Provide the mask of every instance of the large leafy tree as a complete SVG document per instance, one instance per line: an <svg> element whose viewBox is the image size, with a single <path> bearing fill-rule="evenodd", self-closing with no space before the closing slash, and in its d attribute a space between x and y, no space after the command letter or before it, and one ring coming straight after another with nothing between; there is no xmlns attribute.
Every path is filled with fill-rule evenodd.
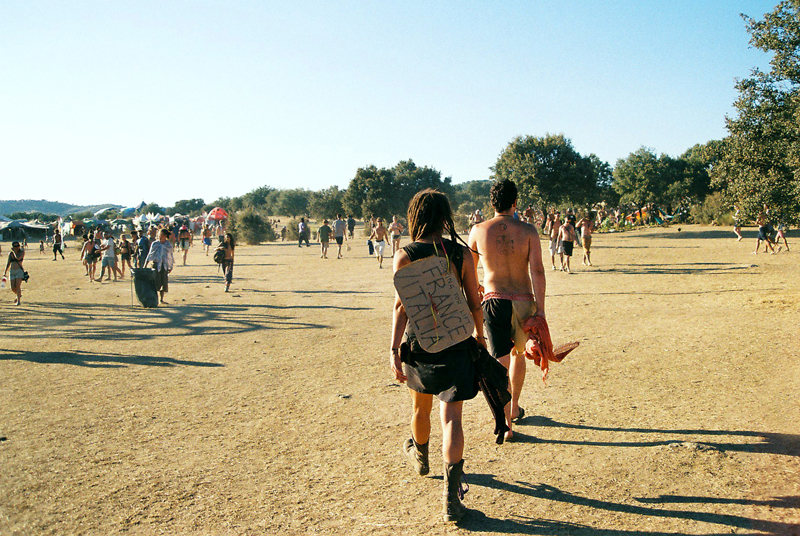
<svg viewBox="0 0 800 536"><path fill-rule="evenodd" d="M278 198L276 210L279 214L288 215L294 218L299 215L306 214L308 210L309 198L310 192L304 189L291 189L282 191Z"/></svg>
<svg viewBox="0 0 800 536"><path fill-rule="evenodd" d="M760 21L744 16L753 46L764 51L773 53L770 71L765 73L755 68L750 77L737 83L739 97L735 102L736 116L727 119L729 137L724 140L723 156L712 172L713 185L723 188L727 201L740 207L742 217L753 219L768 205L773 217L788 223L800 223L800 0L783 0Z"/></svg>
<svg viewBox="0 0 800 536"><path fill-rule="evenodd" d="M392 211L393 205L391 198L396 192L393 172L384 168L379 169L372 165L367 167L358 169L355 176L351 181L343 197L343 204L346 211L360 218L366 217L372 214L381 215L389 215Z"/></svg>
<svg viewBox="0 0 800 536"><path fill-rule="evenodd" d="M613 188L619 194L621 203L630 203L640 207L652 203L660 204L665 201L668 182L668 157L664 154L660 159L652 149L643 147L625 158L618 160L613 172L614 181Z"/></svg>
<svg viewBox="0 0 800 536"><path fill-rule="evenodd" d="M343 192L336 186L310 193L309 198L308 210L311 216L318 220L325 218L335 218L337 214L343 213Z"/></svg>
<svg viewBox="0 0 800 536"><path fill-rule="evenodd" d="M441 174L438 170L425 166L419 167L411 160L406 160L398 163L392 170L395 186L394 194L390 197L390 212L394 215L405 216L410 201L417 192L429 188L437 189L452 199L454 192L450 177L442 179Z"/></svg>
<svg viewBox="0 0 800 536"><path fill-rule="evenodd" d="M496 180L512 179L519 189L519 204L549 205L584 204L595 201L598 195L595 168L590 158L584 157L574 149L570 140L561 135L548 135L543 137L521 136L513 139L499 156L495 165L491 168L493 172L492 178Z"/></svg>

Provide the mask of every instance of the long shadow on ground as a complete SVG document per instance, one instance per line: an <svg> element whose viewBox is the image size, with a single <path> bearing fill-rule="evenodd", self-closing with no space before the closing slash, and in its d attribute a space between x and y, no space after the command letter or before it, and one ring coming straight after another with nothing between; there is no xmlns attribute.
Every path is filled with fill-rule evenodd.
<svg viewBox="0 0 800 536"><path fill-rule="evenodd" d="M756 531L748 534L768 534L781 535L796 534L798 526L790 524L751 518L736 515L680 510L671 510L635 505L617 503L585 497L567 492L546 484L533 484L520 481L508 483L497 480L493 474L469 474L467 478L471 484L491 488L499 491L518 494L543 500L565 503L612 512L650 517L680 519L720 525L730 528L721 531L716 534L730 534L733 529L747 529ZM585 525L555 521L534 519L520 516L518 520L495 519L473 510L459 525L462 529L484 532L549 535L608 536L612 535L635 536L674 536L684 533L609 529L599 529ZM794 508L798 505L796 496L777 499L781 507ZM709 502L714 502L715 498L710 498ZM758 500L751 503L756 505Z"/></svg>
<svg viewBox="0 0 800 536"><path fill-rule="evenodd" d="M587 431L600 431L642 434L672 434L682 436L703 436L703 444L723 451L730 451L775 454L790 456L800 456L800 434L794 434L740 430L675 429L603 427L580 424L564 423L542 416L526 416L519 423L523 425L536 426L548 428L562 428ZM518 434L515 430L515 439L520 442L619 447L650 447L676 444L680 440L632 441L600 441L543 439L523 434ZM757 438L758 442L748 443L719 442L712 439L722 436L748 438Z"/></svg>
<svg viewBox="0 0 800 536"><path fill-rule="evenodd" d="M66 352L46 352L7 350L1 350L0 355L0 361L22 360L34 363L49 364L65 364L96 368L122 368L131 365L140 365L166 367L183 366L210 367L223 367L224 365L217 363L183 360L165 357L119 354L105 352L101 353L86 352L77 350Z"/></svg>
<svg viewBox="0 0 800 536"><path fill-rule="evenodd" d="M68 304L52 302L27 305L32 311L6 315L0 329L0 335L11 334L15 337L32 339L69 337L74 339L147 341L160 337L218 335L229 335L273 329L287 330L329 328L325 325L300 321L290 316L271 314L269 305L236 305L230 304L169 306L150 309L113 307L88 303ZM323 306L319 308L336 308Z"/></svg>

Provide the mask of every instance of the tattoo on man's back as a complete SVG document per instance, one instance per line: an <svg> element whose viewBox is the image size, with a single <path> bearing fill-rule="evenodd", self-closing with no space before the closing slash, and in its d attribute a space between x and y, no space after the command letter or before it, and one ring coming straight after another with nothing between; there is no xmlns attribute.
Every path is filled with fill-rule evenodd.
<svg viewBox="0 0 800 536"><path fill-rule="evenodd" d="M499 254L508 256L514 254L514 240L509 238L507 235L500 235L496 240L496 246Z"/></svg>

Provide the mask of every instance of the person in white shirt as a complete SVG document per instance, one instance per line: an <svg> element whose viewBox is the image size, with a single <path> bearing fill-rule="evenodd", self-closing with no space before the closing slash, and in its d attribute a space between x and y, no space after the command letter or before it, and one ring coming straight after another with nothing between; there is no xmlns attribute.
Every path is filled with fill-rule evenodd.
<svg viewBox="0 0 800 536"><path fill-rule="evenodd" d="M108 269L108 274L105 281L110 281L112 273L113 272L115 282L116 281L118 272L116 260L116 248L113 236L107 232L104 235L105 241L100 249L103 253L101 275L99 280L102 281L107 267Z"/></svg>
<svg viewBox="0 0 800 536"><path fill-rule="evenodd" d="M151 261L156 272L156 286L160 296L160 303L165 304L164 295L168 290L168 275L172 270L174 265L173 248L171 243L168 239L171 233L168 229L161 229L159 233L158 241L151 243L149 252L145 260L145 264Z"/></svg>

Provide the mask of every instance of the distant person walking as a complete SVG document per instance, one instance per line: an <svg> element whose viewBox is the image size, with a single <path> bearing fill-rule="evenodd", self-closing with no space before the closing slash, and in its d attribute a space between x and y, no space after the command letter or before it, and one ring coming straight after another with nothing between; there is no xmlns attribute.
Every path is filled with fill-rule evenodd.
<svg viewBox="0 0 800 536"><path fill-rule="evenodd" d="M740 211L738 207L734 205L735 212L733 217L734 223L734 232L737 236L737 241L741 241L743 237L741 234L741 223L739 219Z"/></svg>
<svg viewBox="0 0 800 536"><path fill-rule="evenodd" d="M133 244L128 240L126 235L122 234L120 237L119 246L119 256L118 265L121 277L124 278L126 264L133 274L131 262Z"/></svg>
<svg viewBox="0 0 800 536"><path fill-rule="evenodd" d="M379 265L379 269L382 268L382 263L384 258L384 254L388 233L387 229L383 226L383 218L378 218L376 222L376 227L374 227L368 240L373 240L375 252Z"/></svg>
<svg viewBox="0 0 800 536"><path fill-rule="evenodd" d="M57 257L60 253L63 261L65 258L63 252L63 241L60 229L56 229L53 238L53 251L54 257L53 261L57 261Z"/></svg>
<svg viewBox="0 0 800 536"><path fill-rule="evenodd" d="M165 304L164 295L168 292L169 274L172 270L174 266L173 248L172 243L169 241L170 231L165 228L159 231L158 240L151 243L145 262L153 262L153 266L156 271L156 289L160 295L160 303Z"/></svg>
<svg viewBox="0 0 800 536"><path fill-rule="evenodd" d="M394 257L396 251L400 249L400 242L402 233L404 229L402 225L398 221L397 215L395 215L392 222L389 227L392 239L392 256Z"/></svg>
<svg viewBox="0 0 800 536"><path fill-rule="evenodd" d="M20 242L14 241L12 244L12 248L8 255L7 263L3 275L4 278L9 275L10 269L10 286L15 295L14 305L21 305L21 285L25 277L25 271L22 263L24 259L25 253L21 246Z"/></svg>
<svg viewBox="0 0 800 536"><path fill-rule="evenodd" d="M592 233L595 229L593 220L589 217L584 217L578 222L576 227L580 230L580 234L582 238L583 251L584 251L582 264L588 266L592 266L591 259L591 255Z"/></svg>
<svg viewBox="0 0 800 536"><path fill-rule="evenodd" d="M299 238L298 247L302 247L302 243L305 241L307 247L310 247L309 239L310 231L308 225L305 221L305 217L301 217L300 221L298 225L298 232Z"/></svg>
<svg viewBox="0 0 800 536"><path fill-rule="evenodd" d="M333 232L334 238L337 244L338 251L337 252L337 259L342 259L342 248L343 244L346 239L347 222L343 220L341 214L337 214L337 218L333 223Z"/></svg>
<svg viewBox="0 0 800 536"><path fill-rule="evenodd" d="M212 234L210 227L204 223L202 229L202 241L203 247L205 251L206 256L208 256L210 248L212 244L211 236Z"/></svg>
<svg viewBox="0 0 800 536"><path fill-rule="evenodd" d="M223 243L215 249L224 251L225 256L222 263L223 274L225 281L225 292L229 292L229 289L232 282L235 247L235 239L230 233L226 233Z"/></svg>
<svg viewBox="0 0 800 536"><path fill-rule="evenodd" d="M327 254L329 246L330 238L332 230L327 219L323 219L323 224L318 230L317 234L320 242L321 250L321 258L327 259Z"/></svg>
<svg viewBox="0 0 800 536"><path fill-rule="evenodd" d="M353 215L348 215L347 220L347 227L350 240L354 238L354 231L356 224L356 220L351 216Z"/></svg>
<svg viewBox="0 0 800 536"><path fill-rule="evenodd" d="M549 250L551 258L552 270L556 271L555 261L555 257L558 253L560 248L559 239L559 233L561 225L560 216L560 212L551 212L548 216L547 222L545 226L545 230L548 234L549 240Z"/></svg>
<svg viewBox="0 0 800 536"><path fill-rule="evenodd" d="M179 242L181 250L183 254L183 266L185 266L189 250L192 245L193 239L193 234L185 223L179 229L178 234Z"/></svg>
<svg viewBox="0 0 800 536"><path fill-rule="evenodd" d="M573 253L574 245L576 234L574 226L575 216L570 215L565 223L560 227L559 234L559 241L561 245L559 251L561 258L561 270L571 274L570 260Z"/></svg>

